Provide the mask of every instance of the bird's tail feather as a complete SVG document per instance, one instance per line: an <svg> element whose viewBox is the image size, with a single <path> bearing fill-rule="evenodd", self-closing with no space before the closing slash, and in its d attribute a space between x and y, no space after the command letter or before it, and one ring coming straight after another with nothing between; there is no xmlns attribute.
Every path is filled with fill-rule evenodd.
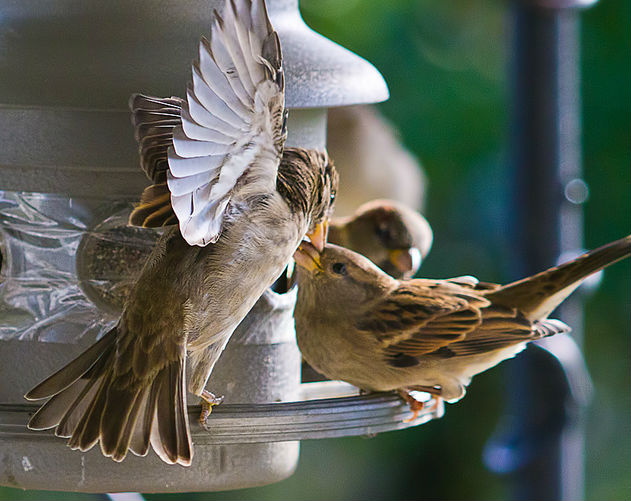
<svg viewBox="0 0 631 501"><path fill-rule="evenodd" d="M113 329L92 345L80 355L61 369L29 391L24 397L28 400L37 400L50 397L57 394L65 389L90 370L95 364L99 360L105 355L110 353L116 341L116 329Z"/></svg>
<svg viewBox="0 0 631 501"><path fill-rule="evenodd" d="M170 464L190 465L192 457L192 447L188 423L185 382L186 378L184 356L165 366L151 379L133 379L115 374L116 334L115 328L70 363L27 393L26 398L32 401L51 397L31 418L28 424L29 429L40 430L54 428L57 436L71 439L68 444L71 448L87 451L99 441L103 454L117 461L123 461L129 449L138 456L147 455L150 444L162 460Z"/></svg>
<svg viewBox="0 0 631 501"><path fill-rule="evenodd" d="M623 238L586 253L573 260L537 274L501 287L486 294L493 303L517 308L532 320L542 319L546 317L590 275L630 255L631 251L631 235Z"/></svg>

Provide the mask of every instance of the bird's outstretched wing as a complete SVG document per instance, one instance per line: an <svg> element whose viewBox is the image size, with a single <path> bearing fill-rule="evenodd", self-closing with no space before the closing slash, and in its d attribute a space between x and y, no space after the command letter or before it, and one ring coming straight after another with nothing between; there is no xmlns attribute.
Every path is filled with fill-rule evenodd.
<svg viewBox="0 0 631 501"><path fill-rule="evenodd" d="M172 101L157 100L162 114L159 121L164 134L156 139L156 157L146 159L151 164L164 150L163 140L170 141L167 152L166 186L170 193L170 205L178 220L182 235L189 244L203 246L216 241L220 236L226 210L236 191L243 189L252 194L264 194L275 190L277 172L286 136L286 111L284 103L284 80L280 42L270 23L263 0L235 2L227 0L223 19L216 11L209 40L202 38L199 47L199 60L193 63L191 81L177 118ZM145 193L137 210L145 211L135 220L141 223L150 218L152 209L167 211L161 202L165 194L163 182L155 179L143 165L157 187ZM173 118L179 119L178 125L172 125ZM246 175L248 182L240 182ZM155 217L156 222L165 218Z"/></svg>
<svg viewBox="0 0 631 501"><path fill-rule="evenodd" d="M171 196L167 184L168 158L168 149L172 146L173 130L181 124L181 111L184 101L178 97L161 98L138 94L133 94L129 101L129 107L132 113L132 121L135 131L135 138L138 143L138 147L141 167L147 176L153 183L144 190L140 202L132 212L129 219L129 224L144 227L157 227L177 224L177 219L171 205Z"/></svg>

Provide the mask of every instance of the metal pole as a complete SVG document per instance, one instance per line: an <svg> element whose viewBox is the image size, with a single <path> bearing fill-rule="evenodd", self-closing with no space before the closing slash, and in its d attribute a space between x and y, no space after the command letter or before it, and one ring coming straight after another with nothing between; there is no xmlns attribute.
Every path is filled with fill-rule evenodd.
<svg viewBox="0 0 631 501"><path fill-rule="evenodd" d="M593 2L514 0L513 5L513 45L511 75L512 110L511 165L513 173L513 225L511 232L515 259L514 278L520 278L540 271L555 264L562 253L582 248L583 232L582 202L587 198L587 188L581 177L579 63L579 24L577 6ZM583 409L586 405L589 383L582 356L570 337L548 344L547 352L533 345L507 366L507 406L501 428L486 448L485 459L491 470L509 475L514 500L583 500ZM582 310L579 295L569 299L559 316L573 326L573 338L580 343L582 336Z"/></svg>

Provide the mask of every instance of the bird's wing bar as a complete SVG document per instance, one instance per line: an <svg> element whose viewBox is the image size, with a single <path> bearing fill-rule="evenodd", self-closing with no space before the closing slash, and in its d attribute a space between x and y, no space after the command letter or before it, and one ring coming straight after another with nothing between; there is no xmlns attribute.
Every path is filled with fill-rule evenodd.
<svg viewBox="0 0 631 501"><path fill-rule="evenodd" d="M181 112L181 123L173 129L172 145L168 150L167 184L171 194L171 204L179 222L182 235L189 244L203 246L216 241L220 236L227 207L236 190L243 185L250 193L267 193L275 189L277 171L286 135L285 124L284 87L280 42L270 23L263 0L227 0L223 19L216 11L210 40L202 39L199 46L199 60L193 64L192 77ZM247 173L248 183L238 182Z"/></svg>

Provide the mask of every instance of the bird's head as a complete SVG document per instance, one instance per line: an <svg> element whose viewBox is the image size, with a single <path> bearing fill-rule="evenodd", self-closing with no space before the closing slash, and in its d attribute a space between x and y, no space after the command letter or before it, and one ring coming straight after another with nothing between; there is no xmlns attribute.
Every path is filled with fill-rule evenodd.
<svg viewBox="0 0 631 501"><path fill-rule="evenodd" d="M432 244L433 236L430 225L422 215L400 203L389 200L374 200L359 207L355 214L341 225L333 225L330 236L331 242L344 244L366 256L384 271L394 277L406 279L411 278L418 270L423 260L428 254Z"/></svg>
<svg viewBox="0 0 631 501"><path fill-rule="evenodd" d="M299 303L310 304L320 310L339 315L341 310L347 313L349 309L363 305L380 296L386 291L395 288L398 282L386 274L365 257L357 253L336 245L327 244L321 252L309 242L303 242L294 255L299 293Z"/></svg>
<svg viewBox="0 0 631 501"><path fill-rule="evenodd" d="M328 231L328 221L333 211L338 185L338 175L332 162L325 151L300 148L286 148L279 169L278 182L277 186L291 207L304 213L308 222L307 235L318 250L323 250Z"/></svg>

